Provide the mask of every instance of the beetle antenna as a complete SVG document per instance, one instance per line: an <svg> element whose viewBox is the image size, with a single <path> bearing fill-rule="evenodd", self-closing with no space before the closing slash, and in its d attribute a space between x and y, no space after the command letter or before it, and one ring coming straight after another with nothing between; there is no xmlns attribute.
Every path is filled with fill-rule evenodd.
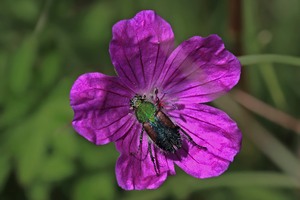
<svg viewBox="0 0 300 200"><path fill-rule="evenodd" d="M160 100L158 97L158 90L156 87L154 90L155 97L155 101L157 105L158 104Z"/></svg>

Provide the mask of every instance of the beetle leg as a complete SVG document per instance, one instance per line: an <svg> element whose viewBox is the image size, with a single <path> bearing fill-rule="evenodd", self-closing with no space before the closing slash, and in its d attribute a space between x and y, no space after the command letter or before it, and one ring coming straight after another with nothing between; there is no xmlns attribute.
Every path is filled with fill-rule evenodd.
<svg viewBox="0 0 300 200"><path fill-rule="evenodd" d="M160 105L159 106L160 99L158 97L158 90L156 87L154 90L154 96L152 96L152 100L154 101L156 106L159 107Z"/></svg>
<svg viewBox="0 0 300 200"><path fill-rule="evenodd" d="M193 139L189 136L189 134L185 132L181 127L180 129L188 141L193 145L197 147L202 150L205 150L206 152L207 148L199 145L195 143Z"/></svg>
<svg viewBox="0 0 300 200"><path fill-rule="evenodd" d="M150 154L151 161L152 161L154 168L155 171L157 176L159 176L159 171L155 157L153 155L151 144L152 144L149 140L148 143L148 150Z"/></svg>
<svg viewBox="0 0 300 200"><path fill-rule="evenodd" d="M143 137L144 129L143 127L142 130L140 134L139 141L140 141L139 144L138 148L136 152L132 152L129 154L135 157L135 158L141 161L145 160L145 158L147 157L147 153L144 158L141 158L141 156L137 156L137 155L140 151L141 154L143 152L139 150L141 150L142 143L143 141Z"/></svg>
<svg viewBox="0 0 300 200"><path fill-rule="evenodd" d="M141 131L139 140L140 142L138 148L137 152L138 151L139 151L142 145L143 137L144 127L142 127L142 131Z"/></svg>
<svg viewBox="0 0 300 200"><path fill-rule="evenodd" d="M155 99L153 96L152 99L155 103L155 104L158 109L159 110L163 108L164 108L165 105L164 105L162 101L166 94L167 93L162 93L162 96L160 97L158 97L158 89L156 88L154 89Z"/></svg>

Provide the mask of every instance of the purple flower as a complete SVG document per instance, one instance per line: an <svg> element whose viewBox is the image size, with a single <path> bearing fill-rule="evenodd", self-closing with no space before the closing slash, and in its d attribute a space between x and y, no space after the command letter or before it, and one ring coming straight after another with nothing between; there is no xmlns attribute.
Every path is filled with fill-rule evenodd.
<svg viewBox="0 0 300 200"><path fill-rule="evenodd" d="M97 72L84 74L77 79L72 88L70 94L71 105L74 111L73 127L81 135L98 146L114 141L120 154L116 164L116 175L119 186L127 190L156 189L166 180L167 176L175 174L174 163L188 174L197 178L207 178L220 175L226 170L240 149L242 135L235 122L222 111L204 104L213 100L229 91L239 80L241 67L237 58L225 49L221 38L216 35L205 37L195 36L185 41L174 50L174 35L170 25L153 11L141 11L132 19L120 21L112 27L113 36L109 50L112 61L118 76L108 76Z"/></svg>

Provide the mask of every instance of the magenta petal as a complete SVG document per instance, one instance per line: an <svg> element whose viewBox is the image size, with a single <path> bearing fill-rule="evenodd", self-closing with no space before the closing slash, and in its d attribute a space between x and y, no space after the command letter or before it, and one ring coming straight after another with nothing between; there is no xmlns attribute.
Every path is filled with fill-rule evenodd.
<svg viewBox="0 0 300 200"><path fill-rule="evenodd" d="M227 169L230 163L230 161L223 159L204 150L190 143L187 144L187 141L185 141L181 149L176 152L175 159L175 164L176 164L188 174L197 178L208 178L220 175L221 174Z"/></svg>
<svg viewBox="0 0 300 200"><path fill-rule="evenodd" d="M144 133L142 141L142 145L140 145L140 140L141 126L138 122L136 125L132 126L131 131L127 132L125 136L120 139L116 142L116 147L121 153L116 165L116 174L118 183L123 189L130 190L157 189L166 179L168 177L166 176L175 174L175 171L173 162L166 158L164 154L152 144L150 144L151 146L152 153L155 159L154 163L157 163L159 174L157 175L152 161L150 155L147 135Z"/></svg>
<svg viewBox="0 0 300 200"><path fill-rule="evenodd" d="M129 87L138 93L146 91L152 87L153 82L157 80L162 70L164 64L171 51L173 50L174 36L170 25L153 11L140 11L134 18L127 20L122 20L113 26L113 38L110 44L110 53L112 61L121 80Z"/></svg>
<svg viewBox="0 0 300 200"><path fill-rule="evenodd" d="M166 98L180 102L189 102L202 103L211 101L223 94L229 91L232 87L236 85L240 77L241 66L239 61L235 56L225 49L224 45L220 37L216 35L211 35L205 38L202 38L198 36L193 37L179 45L172 53L166 62L164 70L161 76L162 84L158 87L163 89L163 93L166 93Z"/></svg>
<svg viewBox="0 0 300 200"><path fill-rule="evenodd" d="M195 142L201 146L206 147L208 151L216 156L224 159L229 161L233 161L234 157L240 150L241 145L242 135L236 123L224 112L220 110L207 105L199 104L187 105L181 110L175 110L169 111L169 114L177 124L191 136Z"/></svg>
<svg viewBox="0 0 300 200"><path fill-rule="evenodd" d="M129 116L130 109L129 102L131 97L133 96L128 89L122 85L117 77L112 77L104 75L100 73L86 73L88 74L81 75L75 82L71 90L70 97L71 105L74 111L74 118L72 124L75 130L81 135L90 141L98 145L107 143L111 141L114 141L122 136L126 130L128 130L135 121L131 114Z"/></svg>
<svg viewBox="0 0 300 200"><path fill-rule="evenodd" d="M187 154L187 156L183 156L180 161L175 162L188 173L196 177L205 178L219 175L227 169L229 164L234 160L234 156L240 151L242 135L235 122L227 116L224 112L210 106L199 104L195 104L193 105L187 105L180 110L175 110L169 111L169 114L172 118L193 140L198 145L207 149L205 150L201 149L189 142L187 147L180 150L179 154ZM188 151L188 154L185 152Z"/></svg>

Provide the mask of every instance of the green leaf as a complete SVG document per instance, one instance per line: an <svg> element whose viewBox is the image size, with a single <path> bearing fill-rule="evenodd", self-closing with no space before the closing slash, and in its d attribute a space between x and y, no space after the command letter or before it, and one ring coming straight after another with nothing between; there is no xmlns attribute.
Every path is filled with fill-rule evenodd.
<svg viewBox="0 0 300 200"><path fill-rule="evenodd" d="M276 73L273 66L269 63L264 63L266 64L260 64L262 65L258 68L260 71L264 80L265 81L269 92L270 92L270 96L271 96L277 108L284 109L287 107L287 102L283 92L282 87L279 83L278 75Z"/></svg>
<svg viewBox="0 0 300 200"><path fill-rule="evenodd" d="M0 192L1 192L6 181L8 177L10 171L10 167L11 167L9 158L8 154L5 154L0 156Z"/></svg>
<svg viewBox="0 0 300 200"><path fill-rule="evenodd" d="M72 159L76 157L77 157L78 151L78 141L77 141L75 136L76 136L73 130L71 130L72 128L70 124L67 124L62 126L50 134L51 149L52 148L54 152L54 153L59 154L67 159Z"/></svg>
<svg viewBox="0 0 300 200"><path fill-rule="evenodd" d="M59 73L62 67L62 58L61 54L57 51L54 51L47 54L42 62L41 66L39 68L39 75L40 73L39 79L42 88L47 88L57 80L59 76Z"/></svg>
<svg viewBox="0 0 300 200"><path fill-rule="evenodd" d="M7 82L6 77L6 71L7 67L8 55L6 52L2 51L0 53L0 105L5 100L6 86Z"/></svg>
<svg viewBox="0 0 300 200"><path fill-rule="evenodd" d="M32 36L29 36L25 38L20 46L16 51L12 58L10 68L9 78L9 82L10 88L13 93L14 94L18 96L24 94L29 88L31 82L33 78L33 69L35 61L37 55L38 43L37 38Z"/></svg>
<svg viewBox="0 0 300 200"><path fill-rule="evenodd" d="M214 101L215 105L216 105L225 111L237 121L242 131L243 129L243 134L249 138L259 149L281 169L286 173L294 177L300 178L299 170L300 168L300 162L296 155L292 152L279 140L271 133L265 128L249 113L243 108L235 102L227 95L226 95Z"/></svg>
<svg viewBox="0 0 300 200"><path fill-rule="evenodd" d="M171 193L179 199L185 199L191 194L195 191L211 189L220 188L232 188L236 190L240 190L242 188L256 187L267 188L284 188L293 189L300 188L300 181L293 177L284 174L269 172L261 172L250 171L246 172L237 172L227 173L218 177L207 179L200 180L189 176L187 174L179 172L175 177L169 177L165 184L159 189L154 191L143 191L143 200L146 200L162 198L166 193ZM140 199L140 191L134 191L127 194L125 200L136 200Z"/></svg>
<svg viewBox="0 0 300 200"><path fill-rule="evenodd" d="M8 98L8 96L5 100L5 106L3 111L0 116L0 127L1 127L13 124L14 123L24 116L29 110L31 108L32 108L34 102L36 102L37 95L38 94L33 91L31 91L27 93L26 98L18 99L20 98Z"/></svg>
<svg viewBox="0 0 300 200"><path fill-rule="evenodd" d="M93 174L89 176L83 178L77 182L74 188L73 194L73 198L71 199L78 200L86 199L91 200L97 200L99 199L104 200L108 199L106 200L114 199L115 190L114 185L113 179L108 175L105 173L101 173L97 174Z"/></svg>
<svg viewBox="0 0 300 200"><path fill-rule="evenodd" d="M114 167L118 154L113 144L109 144L102 146L97 146L87 141L86 142L83 138L79 138L81 139L80 150L81 153L79 154L80 158L82 161L84 166L89 169L110 168L114 168Z"/></svg>
<svg viewBox="0 0 300 200"><path fill-rule="evenodd" d="M240 56L238 57L242 65L249 65L265 63L278 63L292 65L296 66L300 66L300 58L298 57L285 55L267 54L261 54L259 55L250 55Z"/></svg>
<svg viewBox="0 0 300 200"><path fill-rule="evenodd" d="M87 13L85 15L81 24L81 26L79 30L81 30L81 35L85 40L88 44L92 44L99 43L99 40L107 38L108 39L111 35L109 31L107 31L111 29L111 20L113 16L114 12L114 11L111 6L111 4L108 4L104 2L100 2L91 6ZM99 20L101 20L101 23L99 23Z"/></svg>
<svg viewBox="0 0 300 200"><path fill-rule="evenodd" d="M25 123L24 125L20 126L15 130L14 134L19 136L18 140L14 142L15 148L14 150L16 154L15 158L16 160L16 166L18 178L21 184L28 186L36 179L43 162L44 162L45 158L45 153L47 145L47 139L43 133L36 130L34 125L32 125L32 120L29 124Z"/></svg>
<svg viewBox="0 0 300 200"><path fill-rule="evenodd" d="M28 188L26 191L28 198L28 199L33 200L46 200L50 199L50 188L48 184L46 184L38 182Z"/></svg>
<svg viewBox="0 0 300 200"><path fill-rule="evenodd" d="M51 95L44 99L42 106L28 117L27 119L22 121L19 126L10 131L10 143L16 159L17 167L17 174L21 183L24 185L28 185L32 184L34 180L38 179L44 167L49 169L53 166L57 165L60 161L63 162L62 166L56 166L58 169L56 177L54 174L55 172L48 170L55 180L65 177L63 173L67 174L73 170L73 168L71 160L61 156L56 158L51 159L49 156L49 150L53 149L54 152L60 152L52 148L54 147L52 138L56 135L57 139L61 136L55 133L67 134L71 131L67 129L67 133L65 133L64 127L67 123L66 119L71 119L71 112L69 107L68 92L65 88L69 87L70 83L64 80L52 91ZM49 176L51 176L46 174L44 178L50 181ZM66 155L69 153L62 153L62 155ZM72 154L74 150L70 149Z"/></svg>
<svg viewBox="0 0 300 200"><path fill-rule="evenodd" d="M14 17L26 22L33 22L38 17L39 11L39 4L37 4L37 2L30 0L22 0L15 2L11 1L10 0L8 5L10 10Z"/></svg>
<svg viewBox="0 0 300 200"><path fill-rule="evenodd" d="M41 167L39 178L39 180L41 180L45 182L54 182L61 181L66 178L69 177L74 174L75 170L75 166L72 161L60 155L54 154L52 156L48 156L43 163Z"/></svg>
<svg viewBox="0 0 300 200"><path fill-rule="evenodd" d="M252 199L259 200L285 200L290 199L290 196L292 196L288 193L283 193L283 191L273 189L265 188L261 188L255 187L257 188L242 188L236 189L232 191L235 197L234 199L241 200L239 199L246 200L254 200Z"/></svg>

